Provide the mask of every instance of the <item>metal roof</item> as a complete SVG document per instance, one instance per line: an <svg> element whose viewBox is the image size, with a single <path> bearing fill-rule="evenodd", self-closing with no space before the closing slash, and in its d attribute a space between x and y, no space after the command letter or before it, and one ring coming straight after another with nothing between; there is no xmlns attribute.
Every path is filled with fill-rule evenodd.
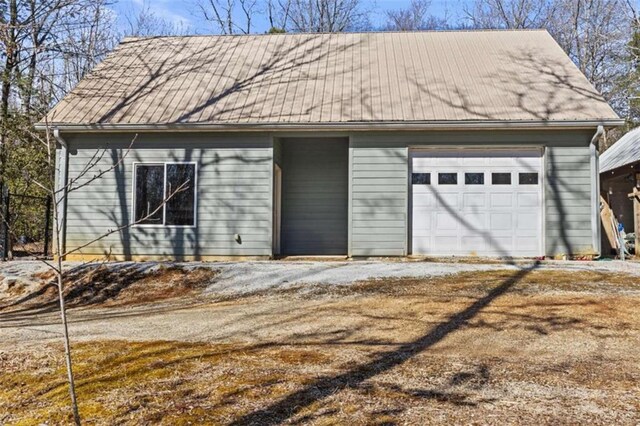
<svg viewBox="0 0 640 426"><path fill-rule="evenodd" d="M46 116L48 123L57 126L83 126L97 128L178 125L182 126L217 125L236 127L339 124L476 123L499 123L510 122L551 124L577 122L618 124L619 118L545 30L508 31L400 32L127 38Z"/></svg>
<svg viewBox="0 0 640 426"><path fill-rule="evenodd" d="M624 135L600 156L600 172L603 173L609 171L628 165L640 162L640 128L635 128Z"/></svg>

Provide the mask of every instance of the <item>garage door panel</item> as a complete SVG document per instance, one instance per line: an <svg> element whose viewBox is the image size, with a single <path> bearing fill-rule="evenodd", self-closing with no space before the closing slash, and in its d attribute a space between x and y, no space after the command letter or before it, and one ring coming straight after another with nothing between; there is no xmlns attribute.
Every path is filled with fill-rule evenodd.
<svg viewBox="0 0 640 426"><path fill-rule="evenodd" d="M430 253L433 251L431 245L431 239L429 238L421 238L417 240L416 239L416 243L413 249L420 253Z"/></svg>
<svg viewBox="0 0 640 426"><path fill-rule="evenodd" d="M436 215L436 221L435 225L436 225L438 231L457 231L458 227L458 220L448 212L437 212Z"/></svg>
<svg viewBox="0 0 640 426"><path fill-rule="evenodd" d="M537 232L539 228L538 223L540 219L539 212L516 212L515 214L517 223L516 224L516 231L532 231Z"/></svg>
<svg viewBox="0 0 640 426"><path fill-rule="evenodd" d="M497 168L502 167L509 168L513 166L513 160L510 158L501 158L497 157L492 160L491 165L493 168Z"/></svg>
<svg viewBox="0 0 640 426"><path fill-rule="evenodd" d="M488 231L488 214L485 212L470 212L466 211L460 213L462 220L461 219L462 234L468 234L469 232Z"/></svg>
<svg viewBox="0 0 640 426"><path fill-rule="evenodd" d="M509 212L500 213L492 212L490 215L490 231L512 231L513 227L513 214Z"/></svg>
<svg viewBox="0 0 640 426"><path fill-rule="evenodd" d="M414 208L413 215L413 224L414 234L418 233L422 230L431 231L432 227L432 216L430 211L422 210L415 210Z"/></svg>
<svg viewBox="0 0 640 426"><path fill-rule="evenodd" d="M415 193L420 196L415 197L414 208L419 208L426 207L432 209L436 204L436 196L431 192L420 191Z"/></svg>
<svg viewBox="0 0 640 426"><path fill-rule="evenodd" d="M467 157L461 159L460 164L461 164L468 167L481 166L485 166L486 164L486 158L482 157Z"/></svg>
<svg viewBox="0 0 640 426"><path fill-rule="evenodd" d="M513 236L503 236L492 234L489 239L491 245L490 249L497 253L501 253L505 255L514 251L513 244Z"/></svg>
<svg viewBox="0 0 640 426"><path fill-rule="evenodd" d="M439 236L433 237L434 245L434 250L438 252L442 252L444 253L448 252L457 253L458 251L458 239L453 237Z"/></svg>
<svg viewBox="0 0 640 426"><path fill-rule="evenodd" d="M513 208L513 194L509 192L507 193L490 193L490 208Z"/></svg>
<svg viewBox="0 0 640 426"><path fill-rule="evenodd" d="M438 210L445 210L449 211L453 209L457 210L461 207L459 203L460 198L459 194L455 193L442 193L438 195L433 195L436 200L436 206Z"/></svg>
<svg viewBox="0 0 640 426"><path fill-rule="evenodd" d="M542 254L542 164L540 151L534 150L456 150L413 151L411 160L413 173L429 173L430 184L412 185L412 250L414 254L513 256L534 256ZM457 184L439 185L438 173L456 173ZM507 173L512 179L507 185L493 184L492 173ZM538 183L520 184L520 173L538 173ZM485 182L476 180L465 183L465 173L483 173Z"/></svg>
<svg viewBox="0 0 640 426"><path fill-rule="evenodd" d="M463 208L484 208L488 205L487 198L487 194L484 192L467 192L463 194Z"/></svg>
<svg viewBox="0 0 640 426"><path fill-rule="evenodd" d="M523 236L517 238L518 250L525 252L537 250L539 240L537 236L533 236L527 237Z"/></svg>
<svg viewBox="0 0 640 426"><path fill-rule="evenodd" d="M517 204L519 208L538 207L541 205L540 201L540 197L538 193L518 193L517 196Z"/></svg>
<svg viewBox="0 0 640 426"><path fill-rule="evenodd" d="M523 169L528 169L532 171L536 171L540 169L540 157L523 157L514 159L516 166Z"/></svg>
<svg viewBox="0 0 640 426"><path fill-rule="evenodd" d="M478 254L485 251L489 248L486 238L481 236L469 236L465 237L462 237L461 242L463 248L467 248L468 251L473 252L477 252L472 254Z"/></svg>

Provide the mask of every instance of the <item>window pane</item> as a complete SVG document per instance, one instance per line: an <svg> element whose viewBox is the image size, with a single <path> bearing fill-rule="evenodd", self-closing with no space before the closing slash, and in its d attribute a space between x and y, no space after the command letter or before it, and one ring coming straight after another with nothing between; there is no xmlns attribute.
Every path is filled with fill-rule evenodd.
<svg viewBox="0 0 640 426"><path fill-rule="evenodd" d="M164 165L136 165L135 176L135 219L136 223L147 224L162 224L163 209L162 208L164 184Z"/></svg>
<svg viewBox="0 0 640 426"><path fill-rule="evenodd" d="M522 185L537 185L538 183L538 173L519 173L519 184Z"/></svg>
<svg viewBox="0 0 640 426"><path fill-rule="evenodd" d="M510 185L511 183L511 173L492 173L492 184L495 185Z"/></svg>
<svg viewBox="0 0 640 426"><path fill-rule="evenodd" d="M412 184L422 184L429 185L431 184L430 177L430 173L412 173Z"/></svg>
<svg viewBox="0 0 640 426"><path fill-rule="evenodd" d="M167 164L167 177L166 196L168 200L166 204L166 215L165 224L170 225L194 225L195 213L195 164Z"/></svg>
<svg viewBox="0 0 640 426"><path fill-rule="evenodd" d="M483 185L484 183L484 173L465 173L465 184L468 185Z"/></svg>
<svg viewBox="0 0 640 426"><path fill-rule="evenodd" d="M439 173L438 176L438 183L441 185L456 185L457 183L457 173Z"/></svg>

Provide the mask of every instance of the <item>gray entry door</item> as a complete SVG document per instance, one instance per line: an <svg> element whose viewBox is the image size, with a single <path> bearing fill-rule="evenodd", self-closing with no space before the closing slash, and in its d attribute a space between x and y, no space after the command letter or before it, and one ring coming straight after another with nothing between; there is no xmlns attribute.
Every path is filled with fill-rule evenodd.
<svg viewBox="0 0 640 426"><path fill-rule="evenodd" d="M301 139L283 139L282 196L282 233L281 237L282 253L286 255L346 255L348 235L348 138L301 138Z"/></svg>

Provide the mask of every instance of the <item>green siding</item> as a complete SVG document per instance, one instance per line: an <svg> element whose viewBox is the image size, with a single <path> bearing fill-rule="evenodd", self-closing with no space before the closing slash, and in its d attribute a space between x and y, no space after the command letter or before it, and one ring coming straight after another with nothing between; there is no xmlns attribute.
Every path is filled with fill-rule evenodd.
<svg viewBox="0 0 640 426"><path fill-rule="evenodd" d="M193 256L257 255L268 256L272 254L272 175L274 161L283 167L283 250L287 241L298 244L290 247L290 252L317 254L330 251L345 252L347 242L352 256L400 256L408 254L409 154L411 147L438 147L467 146L482 147L545 146L545 231L547 255L593 252L592 183L589 142L596 129L578 130L426 132L418 133L381 132L332 135L350 137L349 150L336 154L320 139L297 140L304 152L287 154L285 134L277 134L274 143L270 134L151 133L139 135L124 162L94 183L69 195L67 213L67 248L82 245L111 229L131 221L132 162L194 161L198 163L198 223L196 228L159 228L135 227L112 235L81 251L85 254L101 255L109 252L123 257L160 255L170 257ZM66 134L70 147L69 174L72 179L96 153L106 150L93 170L108 169L126 150L134 136L122 134ZM326 242L309 238L310 223L337 244L328 251ZM336 175L336 184L326 181L326 175ZM241 234L242 244L234 240L234 234Z"/></svg>
<svg viewBox="0 0 640 426"><path fill-rule="evenodd" d="M133 227L113 234L83 249L81 254L98 255L109 253L122 257L141 256L191 257L236 255L243 256L271 256L271 176L273 160L271 138L265 135L175 134L145 134L138 136L120 165L96 181L70 194L68 198L67 217L67 248L71 249L87 243L111 229L132 221L132 174L134 162L196 162L198 166L197 228ZM101 170L107 170L127 152L133 136L121 134L104 135L65 135L70 147L69 174L70 180L78 175L89 161L96 157L96 165L86 177L77 182L82 183ZM241 244L235 241L235 234L241 235Z"/></svg>
<svg viewBox="0 0 640 426"><path fill-rule="evenodd" d="M408 150L405 144L398 146L394 142L378 144L372 143L365 137L353 136L351 140L352 156L351 236L351 256L406 256L407 202Z"/></svg>
<svg viewBox="0 0 640 426"><path fill-rule="evenodd" d="M351 215L350 224L352 228L351 255L356 256L400 256L406 254L406 243L408 232L408 197L409 147L484 147L539 146L546 147L545 216L546 254L550 256L558 254L577 254L594 251L593 244L592 202L591 187L593 181L588 144L596 129L589 130L485 131L402 133L364 133L352 135Z"/></svg>
<svg viewBox="0 0 640 426"><path fill-rule="evenodd" d="M593 248L592 211L592 187L593 181L589 155L589 145L579 147L548 147L546 154L546 187L545 197L546 219L546 251L548 255L592 253L598 251L598 247Z"/></svg>

